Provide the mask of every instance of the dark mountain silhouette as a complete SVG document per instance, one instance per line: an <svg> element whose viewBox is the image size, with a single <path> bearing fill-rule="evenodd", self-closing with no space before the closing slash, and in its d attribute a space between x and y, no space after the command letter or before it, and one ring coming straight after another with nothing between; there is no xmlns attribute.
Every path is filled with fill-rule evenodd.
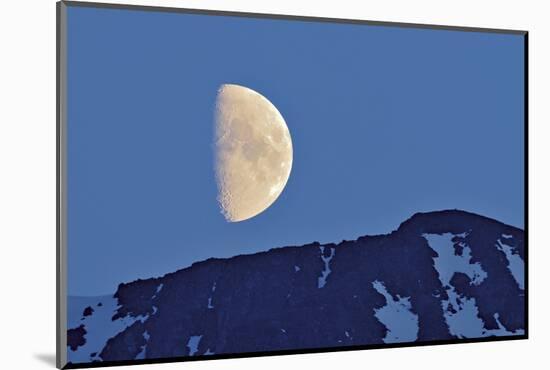
<svg viewBox="0 0 550 370"><path fill-rule="evenodd" d="M416 214L390 234L364 237L335 244L312 244L271 249L265 252L222 259L211 258L162 277L120 284L115 295L70 301L68 360L74 362L109 361L265 351L294 350L329 347L518 335L524 335L524 231L494 220L467 212L453 210Z"/></svg>

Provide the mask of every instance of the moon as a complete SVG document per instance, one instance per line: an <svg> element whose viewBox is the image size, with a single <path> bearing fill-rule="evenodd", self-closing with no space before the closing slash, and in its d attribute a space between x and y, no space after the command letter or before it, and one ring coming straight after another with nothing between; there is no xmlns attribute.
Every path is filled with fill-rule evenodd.
<svg viewBox="0 0 550 370"><path fill-rule="evenodd" d="M222 214L228 222L237 222L249 219L261 213L274 203L285 187L291 172L293 157L292 141L289 130L282 115L270 101L259 93L247 87L231 84L224 84L219 88L216 101L214 149L216 181L218 190L218 201Z"/></svg>

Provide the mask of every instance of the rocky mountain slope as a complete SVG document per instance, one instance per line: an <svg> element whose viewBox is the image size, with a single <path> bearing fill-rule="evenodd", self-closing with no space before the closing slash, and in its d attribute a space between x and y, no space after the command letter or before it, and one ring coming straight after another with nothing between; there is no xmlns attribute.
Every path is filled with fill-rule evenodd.
<svg viewBox="0 0 550 370"><path fill-rule="evenodd" d="M121 284L113 296L69 299L68 359L73 363L241 353L391 343L518 335L524 335L524 231L491 219L466 212L454 210L416 214L389 235L367 236L337 244L312 244L279 248L250 255L241 255L226 259L211 258L165 276Z"/></svg>

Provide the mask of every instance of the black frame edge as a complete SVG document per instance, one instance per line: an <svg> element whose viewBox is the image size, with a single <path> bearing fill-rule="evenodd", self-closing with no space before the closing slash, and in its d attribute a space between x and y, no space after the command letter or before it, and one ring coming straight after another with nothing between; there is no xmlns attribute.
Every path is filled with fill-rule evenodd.
<svg viewBox="0 0 550 370"><path fill-rule="evenodd" d="M67 365L67 326L66 322L67 310L66 304L67 298L67 291L66 240L65 233L66 225L65 198L66 194L65 177L66 150L65 133L66 117L65 113L66 107L66 35L66 16L67 6L65 2L59 0L56 4L56 367L60 369Z"/></svg>
<svg viewBox="0 0 550 370"><path fill-rule="evenodd" d="M120 366L154 364L200 361L206 361L228 359L250 358L289 355L299 355L338 352L347 352L363 350L382 349L389 349L432 346L437 345L486 343L504 341L519 340L523 340L527 339L527 335L518 335L514 336L507 336L451 340L444 340L420 342L415 342L350 346L319 348L295 350L263 351L232 354L210 355L205 355L194 357L185 356L181 357L160 358L156 359L133 360L107 361L75 364L69 363L63 369L75 369Z"/></svg>
<svg viewBox="0 0 550 370"><path fill-rule="evenodd" d="M524 220L525 238L524 243L525 269L524 273L525 291L525 338L529 339L529 247L529 190L529 32L525 32L523 36L523 116L523 128L524 172L524 202Z"/></svg>
<svg viewBox="0 0 550 370"><path fill-rule="evenodd" d="M286 14L257 13L251 12L190 8L167 7L163 6L143 5L91 2L72 0L62 0L62 2L68 6L79 7L85 7L111 9L119 9L141 11L149 11L173 13L180 13L202 15L243 17L301 21L352 24L395 27L423 29L474 32L525 35L527 30L502 29L479 27L467 27L447 25L439 25L420 23L411 23L391 21L383 21L365 20L346 18L336 18L316 16L305 16Z"/></svg>

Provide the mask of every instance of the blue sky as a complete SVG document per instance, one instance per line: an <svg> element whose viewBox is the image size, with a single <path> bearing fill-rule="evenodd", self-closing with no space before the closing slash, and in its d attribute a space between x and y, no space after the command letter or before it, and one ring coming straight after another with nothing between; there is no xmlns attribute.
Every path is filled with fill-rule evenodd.
<svg viewBox="0 0 550 370"><path fill-rule="evenodd" d="M332 242L391 231L416 212L458 208L484 215L523 228L524 209L523 84L523 38L517 35L291 21L76 7L68 7L68 237L69 295L96 295L114 292L119 283L161 275L210 257L223 257L315 241ZM268 98L284 116L293 140L294 162L287 186L275 204L259 215L241 223L227 223L218 210L213 164L213 110L218 87L226 82L250 87Z"/></svg>

